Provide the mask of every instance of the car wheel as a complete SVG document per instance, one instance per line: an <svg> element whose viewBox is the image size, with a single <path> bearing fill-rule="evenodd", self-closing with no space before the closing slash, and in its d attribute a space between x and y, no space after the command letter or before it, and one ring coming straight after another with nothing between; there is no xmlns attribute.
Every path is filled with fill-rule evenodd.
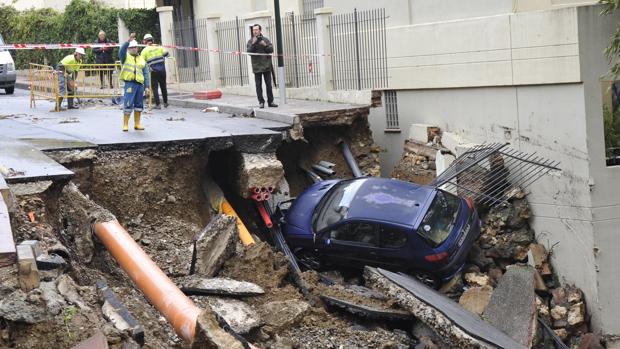
<svg viewBox="0 0 620 349"><path fill-rule="evenodd" d="M308 269L315 270L319 270L322 265L320 259L315 252L303 249L296 252L295 256L299 263Z"/></svg>
<svg viewBox="0 0 620 349"><path fill-rule="evenodd" d="M7 95L10 95L14 93L14 87L8 87L10 88L5 88L5 91Z"/></svg>

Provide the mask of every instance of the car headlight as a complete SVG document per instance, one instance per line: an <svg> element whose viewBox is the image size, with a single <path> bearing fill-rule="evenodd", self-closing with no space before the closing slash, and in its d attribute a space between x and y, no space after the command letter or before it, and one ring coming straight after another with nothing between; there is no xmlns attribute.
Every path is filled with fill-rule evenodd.
<svg viewBox="0 0 620 349"><path fill-rule="evenodd" d="M7 70L10 72L14 71L15 69L14 63L8 63L7 66Z"/></svg>

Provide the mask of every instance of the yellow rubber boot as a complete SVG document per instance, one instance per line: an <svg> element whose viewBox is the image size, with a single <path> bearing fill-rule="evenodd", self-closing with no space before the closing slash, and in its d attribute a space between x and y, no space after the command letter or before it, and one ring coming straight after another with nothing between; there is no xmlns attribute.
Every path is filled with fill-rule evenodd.
<svg viewBox="0 0 620 349"><path fill-rule="evenodd" d="M141 112L139 111L134 111L134 129L137 130L144 130L144 127L142 127L140 122L141 118Z"/></svg>
<svg viewBox="0 0 620 349"><path fill-rule="evenodd" d="M123 128L122 130L125 132L127 132L129 127L129 124L130 114L124 114L123 119L124 119Z"/></svg>

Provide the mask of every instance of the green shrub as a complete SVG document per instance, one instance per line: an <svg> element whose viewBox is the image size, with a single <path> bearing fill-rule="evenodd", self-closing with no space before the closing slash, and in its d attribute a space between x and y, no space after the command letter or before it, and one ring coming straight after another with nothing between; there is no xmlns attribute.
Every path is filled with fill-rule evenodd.
<svg viewBox="0 0 620 349"><path fill-rule="evenodd" d="M155 9L148 10L136 9L116 9L108 7L94 0L72 0L63 13L58 12L52 9L32 9L19 12L11 6L0 6L0 32L7 43L95 43L100 30L104 30L111 41L118 42L117 18L121 18L131 31L135 31L139 38L146 33L150 33L159 41L160 37L159 18ZM14 58L18 69L26 69L29 63L49 64L54 66L65 56L73 51L68 50L17 50ZM87 50L87 63L94 63L94 54L91 50ZM118 50L114 50L113 56L117 57Z"/></svg>

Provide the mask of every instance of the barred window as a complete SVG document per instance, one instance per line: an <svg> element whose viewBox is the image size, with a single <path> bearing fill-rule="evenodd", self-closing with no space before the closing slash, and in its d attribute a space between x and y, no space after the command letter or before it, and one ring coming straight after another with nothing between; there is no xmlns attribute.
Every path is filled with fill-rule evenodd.
<svg viewBox="0 0 620 349"><path fill-rule="evenodd" d="M397 96L396 91L390 90L388 91L384 91L384 98L386 114L386 131L400 131L399 122L397 102Z"/></svg>
<svg viewBox="0 0 620 349"><path fill-rule="evenodd" d="M309 18L314 18L314 11L315 9L324 7L324 1L322 0L303 0L303 11L304 17Z"/></svg>

